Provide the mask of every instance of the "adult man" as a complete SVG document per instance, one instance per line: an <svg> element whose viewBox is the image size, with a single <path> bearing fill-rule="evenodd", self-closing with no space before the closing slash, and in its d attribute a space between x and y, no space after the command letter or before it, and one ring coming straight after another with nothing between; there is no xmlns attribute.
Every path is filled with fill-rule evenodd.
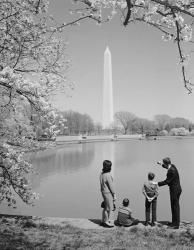
<svg viewBox="0 0 194 250"><path fill-rule="evenodd" d="M167 185L169 186L170 196L171 207L172 217L172 222L169 226L174 229L178 229L180 224L180 209L179 200L182 190L181 188L179 174L177 169L174 164L171 164L171 161L169 157L167 157L163 159L163 164L159 162L156 162L160 165L162 165L162 167L167 169L167 176L166 180L159 182L158 181L158 186L162 186Z"/></svg>

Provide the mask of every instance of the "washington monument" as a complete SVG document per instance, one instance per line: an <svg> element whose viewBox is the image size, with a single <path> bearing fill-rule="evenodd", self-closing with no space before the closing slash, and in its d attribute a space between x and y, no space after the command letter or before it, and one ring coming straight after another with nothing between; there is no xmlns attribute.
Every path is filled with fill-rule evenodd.
<svg viewBox="0 0 194 250"><path fill-rule="evenodd" d="M102 124L104 129L107 128L111 127L110 126L113 122L113 96L112 77L112 66L111 57L111 53L108 47L106 47L106 49L104 53L104 71L103 90L103 119Z"/></svg>

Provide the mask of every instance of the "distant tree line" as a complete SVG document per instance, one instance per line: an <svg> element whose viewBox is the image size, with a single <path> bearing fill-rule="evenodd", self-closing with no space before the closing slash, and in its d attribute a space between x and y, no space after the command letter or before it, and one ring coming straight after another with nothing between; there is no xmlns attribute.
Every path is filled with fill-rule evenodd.
<svg viewBox="0 0 194 250"><path fill-rule="evenodd" d="M120 131L124 134L132 134L137 133L155 135L162 135L170 133L172 129L183 128L189 131L190 133L194 128L194 124L188 120L184 118L180 117L173 118L168 115L164 114L159 114L154 116L154 120L149 120L144 118L140 118L135 115L132 113L125 111L120 111L116 113L115 114L115 125L114 125L117 129L120 128Z"/></svg>
<svg viewBox="0 0 194 250"><path fill-rule="evenodd" d="M75 111L70 110L68 111L58 111L58 117L61 119L56 120L56 130L62 135L76 135L85 134L89 135L109 133L120 134L125 134L123 135L132 134L163 135L170 134L174 135L193 131L194 129L194 124L188 120L184 118L180 117L173 118L168 115L164 114L159 114L154 116L154 120L144 119L146 118L141 118L130 112L124 111L120 111L115 113L114 117L114 121L110 128L103 129L101 123L95 123L91 117L87 114L82 114Z"/></svg>
<svg viewBox="0 0 194 250"><path fill-rule="evenodd" d="M60 130L60 134L67 135L74 135L85 134L92 135L90 134L94 133L94 123L91 117L87 114L81 114L81 113L70 110L71 111L64 111L60 112L60 116L64 119L63 125L62 123L58 128Z"/></svg>

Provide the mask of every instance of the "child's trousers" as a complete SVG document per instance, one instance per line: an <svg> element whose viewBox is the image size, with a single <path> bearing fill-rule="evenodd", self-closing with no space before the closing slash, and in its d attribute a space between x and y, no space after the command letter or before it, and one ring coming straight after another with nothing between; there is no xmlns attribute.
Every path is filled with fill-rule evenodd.
<svg viewBox="0 0 194 250"><path fill-rule="evenodd" d="M152 211L152 222L155 222L157 218L156 217L156 212L157 202L157 198L156 198L151 202L150 203L147 199L146 197L145 204L145 212L146 222L149 222L150 220L150 214Z"/></svg>

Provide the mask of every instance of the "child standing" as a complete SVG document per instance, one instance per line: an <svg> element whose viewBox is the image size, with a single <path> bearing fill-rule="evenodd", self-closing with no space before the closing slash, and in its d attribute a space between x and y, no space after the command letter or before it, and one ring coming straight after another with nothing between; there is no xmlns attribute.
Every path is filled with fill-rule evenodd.
<svg viewBox="0 0 194 250"><path fill-rule="evenodd" d="M125 198L123 201L123 203L121 207L120 206L118 212L117 223L118 225L128 227L128 226L137 225L139 222L139 220L133 218L132 216L132 212L130 208L129 207L129 199Z"/></svg>
<svg viewBox="0 0 194 250"><path fill-rule="evenodd" d="M150 221L150 214L152 208L152 219L151 226L154 226L156 221L156 211L157 205L158 187L157 182L154 181L155 175L154 173L150 172L148 174L148 182L144 183L142 191L145 197L145 218L146 216L145 226L147 226Z"/></svg>

